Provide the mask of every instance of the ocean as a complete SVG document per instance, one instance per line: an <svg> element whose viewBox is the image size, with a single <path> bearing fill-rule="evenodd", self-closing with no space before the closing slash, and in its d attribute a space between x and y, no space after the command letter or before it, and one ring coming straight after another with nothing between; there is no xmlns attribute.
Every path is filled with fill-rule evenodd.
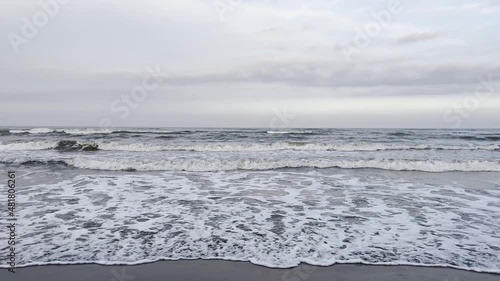
<svg viewBox="0 0 500 281"><path fill-rule="evenodd" d="M217 259L252 262L259 265L282 268L295 266L302 262L324 266L339 263L444 266L477 271L500 273L500 130L380 129L278 129L131 128L109 129L87 128L0 128L0 167L7 185L7 170L16 172L17 246L17 266L86 263L111 264L136 264L160 260L197 259ZM8 209L6 188L1 203L2 210ZM5 254L9 247L5 241L0 247Z"/></svg>

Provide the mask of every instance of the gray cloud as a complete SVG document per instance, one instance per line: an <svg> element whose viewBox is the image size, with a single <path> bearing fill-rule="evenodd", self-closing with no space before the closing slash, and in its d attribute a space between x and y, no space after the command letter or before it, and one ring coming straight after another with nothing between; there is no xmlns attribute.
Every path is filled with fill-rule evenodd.
<svg viewBox="0 0 500 281"><path fill-rule="evenodd" d="M470 64L456 62L429 64L408 63L381 65L361 65L355 67L336 62L317 61L319 60L308 60L265 62L226 71L192 74L173 74L163 77L169 83L187 85L191 84L230 83L247 83L251 82L262 83L281 83L289 85L308 87L365 87L388 86L413 86L466 84L477 83L478 76L484 76L496 71L496 65ZM495 80L500 79L496 74Z"/></svg>
<svg viewBox="0 0 500 281"><path fill-rule="evenodd" d="M400 43L413 43L422 41L426 41L438 38L443 38L443 35L437 33L429 32L417 32L401 37L397 40Z"/></svg>
<svg viewBox="0 0 500 281"><path fill-rule="evenodd" d="M460 62L434 63L406 63L402 62L373 64L367 63L355 66L347 65L339 61L329 61L318 59L295 58L291 59L269 60L242 66L236 68L204 70L192 69L181 72L172 72L167 69L161 72L162 85L189 87L199 85L209 85L222 86L232 84L272 84L276 83L296 87L342 88L347 87L363 88L384 87L416 87L477 84L480 76L486 77L491 73L496 74L492 77L492 81L500 81L500 75L498 66L493 64L480 64ZM25 71L23 77L25 81L29 81L29 85L23 84L21 79L17 79L19 72L6 70L0 71L0 81L3 85L3 92L19 92L47 91L53 89L55 84L59 85L56 89L75 92L84 90L110 93L120 91L126 91L142 81L146 71L138 72L120 71L84 72L73 72L60 70L43 70ZM417 91L404 91L399 95L411 95ZM450 94L445 90L442 94ZM439 90L433 92L439 95Z"/></svg>
<svg viewBox="0 0 500 281"><path fill-rule="evenodd" d="M222 22L213 8L212 1L198 0L171 1L155 0L134 1L130 0L108 0L104 1L72 1L26 44L21 45L19 55L14 53L6 36L0 43L0 123L15 119L16 124L50 124L61 121L83 125L95 125L101 116L114 116L109 104L129 93L133 87L141 83L148 66L161 65L163 82L121 125L149 125L167 118L176 122L196 126L197 116L204 116L198 125L267 125L272 110L288 104L300 110L303 104L309 104L297 124L301 126L314 126L334 117L349 121L352 125L369 124L373 116L363 117L364 112L388 112L386 117L380 117L377 122L390 124L396 118L401 126L427 119L425 126L437 120L427 115L428 100L440 99L446 108L476 88L479 76L486 76L494 70L500 56L495 50L500 48L500 41L495 33L499 22L497 0L451 6L449 1L419 1L406 5L401 15L393 16L390 23L376 36L371 37L368 46L360 49L351 63L347 62L338 46L343 42L355 42L359 30L374 22L373 13L385 8L387 3L374 1L345 1L341 4L334 4L330 1L310 0L305 10L301 1L270 1L266 0L244 1L228 13ZM0 34L22 31L23 17L31 18L39 8L36 0L4 0L4 9L0 10ZM367 110L341 114L335 104L336 100L343 100L352 107L356 105ZM448 33L419 32L437 26ZM413 112L411 116L397 115L401 106ZM480 119L498 120L498 115L489 112ZM439 108L432 113L440 120L441 113ZM316 112L324 105L322 113ZM499 77L493 79L498 85Z"/></svg>

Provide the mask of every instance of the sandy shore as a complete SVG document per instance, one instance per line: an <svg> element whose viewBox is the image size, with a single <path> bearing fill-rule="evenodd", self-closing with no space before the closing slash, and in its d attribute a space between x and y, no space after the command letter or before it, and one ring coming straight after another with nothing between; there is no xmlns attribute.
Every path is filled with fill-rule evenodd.
<svg viewBox="0 0 500 281"><path fill-rule="evenodd" d="M195 260L197 261L165 261L134 266L113 266L87 265L39 266L22 268L18 268L15 274L9 272L5 269L0 270L0 280L47 281L130 281L134 280L141 281L232 281L298 281L302 280L313 281L337 281L346 280L367 281L416 280L429 281L433 280L448 281L470 280L479 281L500 281L500 275L480 273L444 268L401 266L336 265L329 267L318 267L303 265L293 269L272 269L254 265L250 263L241 262Z"/></svg>

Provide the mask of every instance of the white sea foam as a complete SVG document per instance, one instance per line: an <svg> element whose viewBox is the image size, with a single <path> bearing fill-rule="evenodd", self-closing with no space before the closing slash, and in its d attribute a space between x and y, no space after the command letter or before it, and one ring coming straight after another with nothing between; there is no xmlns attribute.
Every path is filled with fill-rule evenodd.
<svg viewBox="0 0 500 281"><path fill-rule="evenodd" d="M114 132L113 130L107 129L64 129L62 130L58 130L58 132L61 132L72 135L84 135L103 134L110 134Z"/></svg>
<svg viewBox="0 0 500 281"><path fill-rule="evenodd" d="M382 130L324 130L317 134L298 133L290 130L267 134L265 130L201 130L191 134L181 130L175 138L152 136L169 132L161 129L125 129L111 132L106 129L38 129L13 130L0 136L0 165L30 172L20 174L23 195L19 197L19 250L18 265L83 263L134 264L162 259L219 259L245 261L271 267L291 267L303 262L315 265L327 265L350 262L372 264L403 264L427 266L445 266L487 272L498 272L500 243L498 219L500 215L500 152L496 137L481 140L479 131L466 131L468 138L452 138L447 130L415 131L401 139ZM129 132L135 132L141 136L130 136ZM418 172L393 172L403 170Z"/></svg>
<svg viewBox="0 0 500 281"><path fill-rule="evenodd" d="M63 133L71 135L84 135L105 134L109 134L121 132L139 133L172 133L173 131L162 130L158 130L132 129L115 130L109 129L92 129L88 128L80 129L61 129L39 128L35 128L33 129L12 129L8 131L12 134L40 134L59 133Z"/></svg>
<svg viewBox="0 0 500 281"><path fill-rule="evenodd" d="M70 159L61 160L67 164L75 167L84 169L105 170L169 171L182 171L205 172L240 170L268 170L284 168L339 168L350 169L369 168L400 171L414 171L437 172L461 171L474 172L481 171L500 172L500 163L488 161L480 161L476 160L472 161L451 162L428 160L423 161L413 160L391 160L387 159L367 160L352 160L348 159L344 160L326 159L280 159L268 158L270 159L258 158L223 159L217 158L204 159L194 158L176 158L169 160L151 161L153 160L143 160L137 161L126 159L101 159L78 157Z"/></svg>
<svg viewBox="0 0 500 281"><path fill-rule="evenodd" d="M45 134L54 132L57 130L46 128L34 128L36 129L32 129L18 130L16 129L10 130L10 133L15 134L29 133L30 134Z"/></svg>
<svg viewBox="0 0 500 281"><path fill-rule="evenodd" d="M485 272L498 272L500 238L496 233L500 232L498 223L500 194L495 186L500 184L498 177L485 175L473 188L447 180L438 180L429 175L415 180L366 171L340 174L334 171L318 170L306 172L236 172L198 173L118 174L83 175L50 184L39 184L36 178L24 177L23 196L19 196L19 226L23 231L19 234L18 265L88 263L117 264L135 264L162 259L217 259L246 261L265 266L281 268L295 266L302 262L317 265L329 265L337 263L353 263L434 266L445 266Z"/></svg>
<svg viewBox="0 0 500 281"><path fill-rule="evenodd" d="M5 143L0 143L0 151L6 150L9 151L22 151L37 150L41 150L52 149L56 147L57 147L58 142L37 141L33 141L31 142L27 142Z"/></svg>
<svg viewBox="0 0 500 281"><path fill-rule="evenodd" d="M288 131L284 130L277 130L273 131L267 131L268 134L309 134L313 133L313 131L307 130L300 131L298 130L292 130Z"/></svg>
<svg viewBox="0 0 500 281"><path fill-rule="evenodd" d="M395 150L428 150L432 149L443 150L500 150L499 145L474 145L462 146L440 145L409 145L391 144L369 143L355 143L351 144L347 143L341 144L315 143L285 142L279 142L266 144L256 143L221 143L165 144L139 143L134 143L128 144L124 143L102 142L98 142L99 149L106 150L131 151L196 151L205 152L242 151L266 151L289 150L318 151L372 151Z"/></svg>
<svg viewBox="0 0 500 281"><path fill-rule="evenodd" d="M341 143L337 144L331 143L309 143L293 142L259 143L198 143L176 144L142 143L131 143L98 141L77 141L82 145L88 144L98 146L99 150L144 152L151 151L188 151L213 152L262 151L296 150L301 151L374 151L397 150L490 150L500 150L500 146L495 144L485 145L454 145L398 144L366 143ZM59 141L31 141L33 142L9 143L4 143L0 144L0 150L32 150L49 149L57 147Z"/></svg>
<svg viewBox="0 0 500 281"><path fill-rule="evenodd" d="M112 130L108 129L60 129L40 128L36 128L34 129L14 129L10 130L10 133L15 134L42 134L57 133L64 133L72 135L81 135L104 134L109 134L113 132Z"/></svg>
<svg viewBox="0 0 500 281"><path fill-rule="evenodd" d="M28 130L15 130L13 129L8 131L12 134L18 134L27 133L30 131Z"/></svg>

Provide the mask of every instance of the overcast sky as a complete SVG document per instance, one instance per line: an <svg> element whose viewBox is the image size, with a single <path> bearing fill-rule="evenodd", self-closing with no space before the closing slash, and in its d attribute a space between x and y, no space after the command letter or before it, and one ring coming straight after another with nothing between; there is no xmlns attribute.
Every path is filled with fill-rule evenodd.
<svg viewBox="0 0 500 281"><path fill-rule="evenodd" d="M477 1L355 0L145 0L141 1L123 0L86 1L80 0L2 0L0 6L0 117L0 126L60 126L279 127L500 127L500 67L500 0Z"/></svg>

